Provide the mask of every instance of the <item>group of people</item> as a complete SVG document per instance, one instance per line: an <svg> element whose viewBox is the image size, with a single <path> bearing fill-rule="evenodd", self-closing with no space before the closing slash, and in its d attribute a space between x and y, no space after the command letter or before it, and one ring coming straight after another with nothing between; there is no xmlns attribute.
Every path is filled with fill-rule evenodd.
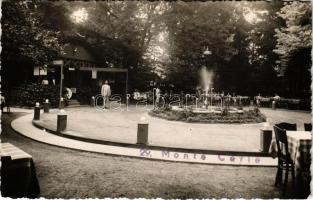
<svg viewBox="0 0 313 200"><path fill-rule="evenodd" d="M259 95L255 97L256 103L257 106L260 107L261 107L261 101L263 97L262 98L261 94L257 94ZM272 98L274 103L276 104L280 99L280 96L276 93L275 92L275 96Z"/></svg>
<svg viewBox="0 0 313 200"><path fill-rule="evenodd" d="M111 95L111 88L107 79L102 86L101 89L101 94L103 98L103 107L104 109L108 109L109 107L109 99ZM154 98L156 104L159 104L161 99L161 91L159 87L156 87L154 91L153 90L155 97L154 95L155 100ZM260 94L255 98L257 106L261 106L260 105L261 98L262 98ZM279 101L280 97L276 94L275 95L273 98L275 102ZM229 98L226 99L230 99L231 95L229 94L228 94L225 96ZM181 92L181 96L182 96L184 100L184 97L183 92ZM165 97L169 95L164 94L163 96Z"/></svg>

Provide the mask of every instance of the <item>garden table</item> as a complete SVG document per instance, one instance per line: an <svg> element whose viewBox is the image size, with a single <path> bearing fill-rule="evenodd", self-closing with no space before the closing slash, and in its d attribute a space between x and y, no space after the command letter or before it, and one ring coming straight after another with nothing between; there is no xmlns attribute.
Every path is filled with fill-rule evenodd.
<svg viewBox="0 0 313 200"><path fill-rule="evenodd" d="M309 163L310 161L310 151L312 144L312 139L311 132L305 131L286 131L288 143L288 148L291 158L294 161L296 173L300 171L302 166L301 165L301 160L305 163Z"/></svg>
<svg viewBox="0 0 313 200"><path fill-rule="evenodd" d="M0 150L1 158L1 190L2 196L16 198L23 197L34 198L38 197L39 193L40 193L40 189L38 181L32 156L13 145L9 143L1 143L1 152Z"/></svg>
<svg viewBox="0 0 313 200"><path fill-rule="evenodd" d="M309 163L310 161L310 151L312 144L312 139L311 132L305 131L286 131L287 138L288 142L288 150L290 154L291 158L295 165L295 167L296 173L300 172L303 162L305 163ZM273 157L277 157L277 145L275 140L272 140L272 142L270 148L270 152ZM281 149L284 151L284 148Z"/></svg>

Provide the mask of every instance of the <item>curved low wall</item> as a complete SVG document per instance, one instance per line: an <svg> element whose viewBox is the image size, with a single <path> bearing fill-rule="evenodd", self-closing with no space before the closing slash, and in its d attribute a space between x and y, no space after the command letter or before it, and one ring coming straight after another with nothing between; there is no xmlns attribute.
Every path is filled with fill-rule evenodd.
<svg viewBox="0 0 313 200"><path fill-rule="evenodd" d="M156 160L180 162L192 163L213 164L256 166L277 166L277 160L270 157L246 155L237 155L213 154L203 152L181 151L167 148L157 149L141 146L126 147L92 143L80 141L63 137L44 131L33 126L32 121L33 115L29 114L12 121L11 125L14 130L24 136L39 142L51 145L73 149L120 156L126 156L138 158L142 158Z"/></svg>

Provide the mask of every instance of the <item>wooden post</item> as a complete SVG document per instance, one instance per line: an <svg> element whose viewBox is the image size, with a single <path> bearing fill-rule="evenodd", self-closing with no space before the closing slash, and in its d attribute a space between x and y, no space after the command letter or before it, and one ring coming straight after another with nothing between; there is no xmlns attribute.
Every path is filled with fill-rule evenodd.
<svg viewBox="0 0 313 200"><path fill-rule="evenodd" d="M61 110L59 114L57 116L57 133L60 133L66 129L67 125L67 115L64 110Z"/></svg>
<svg viewBox="0 0 313 200"><path fill-rule="evenodd" d="M37 101L36 104L34 108L34 118L32 119L36 120L40 120L40 105Z"/></svg>
<svg viewBox="0 0 313 200"><path fill-rule="evenodd" d="M149 125L147 121L146 121L144 117L143 117L139 123L138 122L137 133L137 144L147 145L148 143L148 127Z"/></svg>
<svg viewBox="0 0 313 200"><path fill-rule="evenodd" d="M49 113L50 105L50 103L48 99L47 98L43 104L44 112L45 113Z"/></svg>

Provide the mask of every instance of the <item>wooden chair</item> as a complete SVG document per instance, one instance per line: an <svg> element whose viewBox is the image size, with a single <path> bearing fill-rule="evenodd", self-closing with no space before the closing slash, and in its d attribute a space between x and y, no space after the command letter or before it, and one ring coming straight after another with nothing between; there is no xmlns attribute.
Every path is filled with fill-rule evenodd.
<svg viewBox="0 0 313 200"><path fill-rule="evenodd" d="M285 178L283 186L283 195L285 195L287 187L289 171L291 171L292 179L292 183L294 187L295 185L295 167L290 155L288 148L288 143L287 139L286 130L282 129L275 125L274 127L274 131L276 140L277 148L278 164L278 168L275 181L275 186L279 186L281 184L283 171L285 171Z"/></svg>
<svg viewBox="0 0 313 200"><path fill-rule="evenodd" d="M284 122L277 124L274 125L277 127L281 129L293 131L296 131L297 129L297 124L288 123Z"/></svg>
<svg viewBox="0 0 313 200"><path fill-rule="evenodd" d="M310 123L304 123L304 130L307 131L312 131L312 124Z"/></svg>

